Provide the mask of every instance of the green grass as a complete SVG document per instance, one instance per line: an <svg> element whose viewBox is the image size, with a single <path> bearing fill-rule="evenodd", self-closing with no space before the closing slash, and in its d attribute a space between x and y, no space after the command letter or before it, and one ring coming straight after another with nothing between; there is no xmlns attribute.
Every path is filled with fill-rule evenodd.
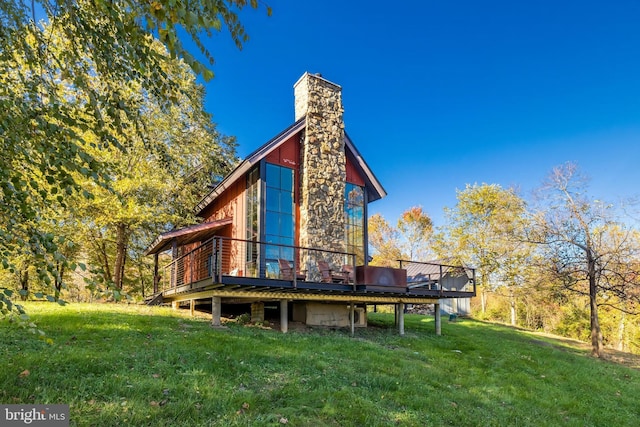
<svg viewBox="0 0 640 427"><path fill-rule="evenodd" d="M370 329L358 329L353 339L347 331L318 329L307 332L281 332L231 324L228 329L212 329L205 319L192 319L168 309L119 305L83 305L27 304L26 308L37 323L55 342L50 345L6 323L0 323L0 403L63 403L71 405L72 426L252 426L256 425L329 426L447 426L636 426L640 417L640 371L590 358L587 351L510 328L467 320L443 324L443 336L435 336L432 318L415 315L405 317L407 336L399 337L392 326L393 314L369 314Z"/></svg>

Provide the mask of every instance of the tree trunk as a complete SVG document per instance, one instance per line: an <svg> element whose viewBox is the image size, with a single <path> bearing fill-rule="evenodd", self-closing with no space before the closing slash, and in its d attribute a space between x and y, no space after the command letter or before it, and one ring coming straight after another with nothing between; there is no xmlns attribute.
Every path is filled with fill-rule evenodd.
<svg viewBox="0 0 640 427"><path fill-rule="evenodd" d="M21 290L23 290L27 292L20 296L23 301L26 301L28 297L29 283L29 275L28 268L29 267L25 268L24 272L19 272L19 276L21 288Z"/></svg>
<svg viewBox="0 0 640 427"><path fill-rule="evenodd" d="M617 348L620 352L625 350L625 320L626 316L624 311L622 311L618 329L618 339Z"/></svg>
<svg viewBox="0 0 640 427"><path fill-rule="evenodd" d="M116 259L114 267L114 283L117 290L122 290L123 286L125 262L126 262L127 238L128 240L126 224L121 223L117 225L116 236Z"/></svg>
<svg viewBox="0 0 640 427"><path fill-rule="evenodd" d="M97 238L94 238L95 244L102 259L102 266L104 273L104 278L107 283L112 282L112 278L108 254L104 236L100 230L98 230L98 234Z"/></svg>
<svg viewBox="0 0 640 427"><path fill-rule="evenodd" d="M481 308L482 314L486 314L487 299L486 295L485 288L484 286L481 286Z"/></svg>
<svg viewBox="0 0 640 427"><path fill-rule="evenodd" d="M65 265L64 262L58 262L56 265L56 271L57 273L55 278L54 279L55 293L55 297L57 300L60 296L62 288L63 282L64 269Z"/></svg>
<svg viewBox="0 0 640 427"><path fill-rule="evenodd" d="M517 317L516 316L516 300L512 289L510 292L509 298L510 306L510 316L511 324L512 326L516 326Z"/></svg>
<svg viewBox="0 0 640 427"><path fill-rule="evenodd" d="M590 323L591 335L592 355L601 358L604 356L603 351L603 339L599 321L597 298L596 273L595 268L595 261L589 248L587 251L588 274L589 284L590 310Z"/></svg>

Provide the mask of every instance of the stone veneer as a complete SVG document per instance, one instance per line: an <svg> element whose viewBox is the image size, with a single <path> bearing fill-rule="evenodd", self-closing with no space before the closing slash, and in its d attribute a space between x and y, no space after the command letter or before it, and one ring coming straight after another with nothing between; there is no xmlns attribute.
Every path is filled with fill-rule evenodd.
<svg viewBox="0 0 640 427"><path fill-rule="evenodd" d="M346 248L345 235L344 201L346 173L346 165L344 135L343 110L340 86L326 80L319 75L305 73L294 86L296 121L306 115L306 126L301 143L301 169L300 246L344 252Z"/></svg>

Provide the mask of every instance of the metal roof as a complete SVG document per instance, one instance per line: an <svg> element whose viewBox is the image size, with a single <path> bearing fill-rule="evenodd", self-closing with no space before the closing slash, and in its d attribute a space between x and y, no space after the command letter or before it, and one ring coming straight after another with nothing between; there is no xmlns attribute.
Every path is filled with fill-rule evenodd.
<svg viewBox="0 0 640 427"><path fill-rule="evenodd" d="M214 235L216 231L223 227L232 223L232 218L226 218L224 219L202 223L160 234L144 253L148 255L159 253L169 249L173 245L174 239L178 246L204 240Z"/></svg>

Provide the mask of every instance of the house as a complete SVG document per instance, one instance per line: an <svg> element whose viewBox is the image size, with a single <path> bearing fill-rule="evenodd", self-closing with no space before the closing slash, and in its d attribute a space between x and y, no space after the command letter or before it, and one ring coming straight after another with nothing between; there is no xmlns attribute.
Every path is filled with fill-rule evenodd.
<svg viewBox="0 0 640 427"><path fill-rule="evenodd" d="M279 309L281 328L286 332L289 319L315 325L342 326L366 326L366 304L392 304L396 307L399 331L403 333L403 308L405 303L429 303L439 305L441 298L470 298L476 294L473 270L463 268L464 278L456 289L428 286L407 286L407 269L421 264L407 260L397 268L368 267L367 221L369 204L386 196L386 192L344 129L341 87L316 74L305 73L294 85L295 105L295 122L248 156L197 205L196 210L203 223L160 235L146 251L156 259L155 300L179 304L189 302L192 308L200 300L211 304L212 324L219 325L222 306L241 303L250 304L252 320L263 320L265 307ZM159 272L157 254L171 250L172 262Z"/></svg>

